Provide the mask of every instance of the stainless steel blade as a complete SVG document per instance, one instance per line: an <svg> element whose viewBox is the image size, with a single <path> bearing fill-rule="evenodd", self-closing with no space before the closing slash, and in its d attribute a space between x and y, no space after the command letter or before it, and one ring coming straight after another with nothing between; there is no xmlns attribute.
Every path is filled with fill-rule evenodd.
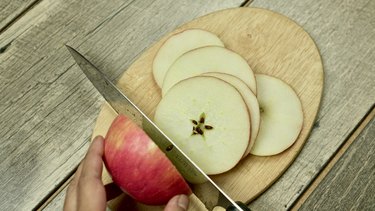
<svg viewBox="0 0 375 211"><path fill-rule="evenodd" d="M66 46L78 65L87 77L116 112L126 115L139 125L153 140L168 157L187 181L194 183L193 192L205 205L207 209L211 210L217 206L239 210L244 210L239 206L212 181L185 153L179 149L177 145L162 132L137 106L112 83L104 74L82 55L70 46Z"/></svg>

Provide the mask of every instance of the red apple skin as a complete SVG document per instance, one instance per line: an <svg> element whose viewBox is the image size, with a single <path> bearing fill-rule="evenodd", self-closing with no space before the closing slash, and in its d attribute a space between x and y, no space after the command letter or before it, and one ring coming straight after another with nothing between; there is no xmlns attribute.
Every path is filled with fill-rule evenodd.
<svg viewBox="0 0 375 211"><path fill-rule="evenodd" d="M110 128L105 138L104 151L104 162L114 182L126 193L132 197L137 201L149 205L165 205L174 195L181 194L191 195L191 190L188 184L177 170L173 164L144 131L128 118L124 115L118 115L112 123Z"/></svg>

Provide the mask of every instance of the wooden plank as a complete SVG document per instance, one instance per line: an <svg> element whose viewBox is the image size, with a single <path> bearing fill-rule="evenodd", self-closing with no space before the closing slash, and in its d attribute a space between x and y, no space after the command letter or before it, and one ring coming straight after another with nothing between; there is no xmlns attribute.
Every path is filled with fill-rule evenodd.
<svg viewBox="0 0 375 211"><path fill-rule="evenodd" d="M250 205L253 210L285 210L291 207L335 153L356 127L359 122L371 108L375 101L375 71L375 33L374 29L375 23L374 15L375 11L375 2L370 0L356 1L341 1L337 0L329 1L319 0L315 1L299 0L282 1L272 0L265 1L261 0L255 0L251 6L267 8L285 15L298 23L312 36L321 52L325 73L325 83L321 108L315 127L302 151L294 163L278 181L273 186Z"/></svg>
<svg viewBox="0 0 375 211"><path fill-rule="evenodd" d="M375 108L373 108L369 115L366 116L366 117L356 130L339 150L335 155L329 162L322 172L319 175L302 195L295 205L293 206L292 210L298 210L303 204L315 189L319 188L324 184L321 184L324 178L329 174L329 177L333 174L338 172L332 171L334 172L330 172L339 160L342 162L341 160L345 158L341 158L346 152L353 143L354 141L358 142L362 138L357 136L364 134L362 133L365 133L363 131L370 122L371 120L374 121L375 113ZM335 186L331 186L330 188L336 188ZM375 133L372 134L375 135ZM371 138L374 139L374 137ZM352 158L347 158L350 159Z"/></svg>
<svg viewBox="0 0 375 211"><path fill-rule="evenodd" d="M323 180L299 210L373 210L375 207L375 145L375 120L374 117L358 137Z"/></svg>
<svg viewBox="0 0 375 211"><path fill-rule="evenodd" d="M3 31L10 25L18 18L36 4L39 0L4 0L0 2L0 33Z"/></svg>
<svg viewBox="0 0 375 211"><path fill-rule="evenodd" d="M0 110L1 126L0 137L1 152L0 205L4 210L29 210L34 208L64 182L85 154L94 123L103 100L81 73L64 46L67 43L83 52L101 68L109 73L112 79L116 79L137 56L163 35L177 26L194 18L220 9L238 6L243 2L239 0L229 1L171 1L132 1L99 1L83 2L71 0L65 1L43 0L0 35L0 47L8 46L0 55Z"/></svg>

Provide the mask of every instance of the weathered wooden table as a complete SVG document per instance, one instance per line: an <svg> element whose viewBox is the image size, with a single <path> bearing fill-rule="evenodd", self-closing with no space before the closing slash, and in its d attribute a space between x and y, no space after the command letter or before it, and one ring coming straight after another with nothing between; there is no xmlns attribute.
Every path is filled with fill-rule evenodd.
<svg viewBox="0 0 375 211"><path fill-rule="evenodd" d="M282 210L286 209L317 210L375 210L375 109L375 1L368 0L326 1L289 0L285 1L270 0L194 1L177 1L167 0L145 1L115 0L111 1L37 0L2 0L0 4L0 143L1 150L0 187L0 210L28 210L35 209L58 210L62 208L66 186L87 149L92 130L103 100L87 79L74 69L78 68L63 45L68 44L76 47L102 68L109 72L111 79L116 80L129 65L154 42L177 26L210 12L233 7L259 7L269 9L282 14L297 22L311 35L320 50L325 72L324 91L319 114L313 130L302 151L294 162L277 182L248 206L254 210Z"/></svg>

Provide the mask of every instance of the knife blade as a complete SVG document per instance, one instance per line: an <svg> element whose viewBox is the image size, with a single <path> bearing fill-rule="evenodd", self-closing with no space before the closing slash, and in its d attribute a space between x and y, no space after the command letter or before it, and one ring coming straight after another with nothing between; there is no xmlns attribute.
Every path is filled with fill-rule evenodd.
<svg viewBox="0 0 375 211"><path fill-rule="evenodd" d="M80 68L86 76L105 99L116 112L127 115L130 118L147 133L158 146L167 156L187 181L194 183L193 192L204 204L209 211L218 206L224 208L227 210L235 210L244 211L249 210L245 204L241 202L236 202L229 197L224 191L220 189L218 185L213 182L211 178L207 175L169 138L121 91L106 75L75 49L67 45L66 46L70 53Z"/></svg>

